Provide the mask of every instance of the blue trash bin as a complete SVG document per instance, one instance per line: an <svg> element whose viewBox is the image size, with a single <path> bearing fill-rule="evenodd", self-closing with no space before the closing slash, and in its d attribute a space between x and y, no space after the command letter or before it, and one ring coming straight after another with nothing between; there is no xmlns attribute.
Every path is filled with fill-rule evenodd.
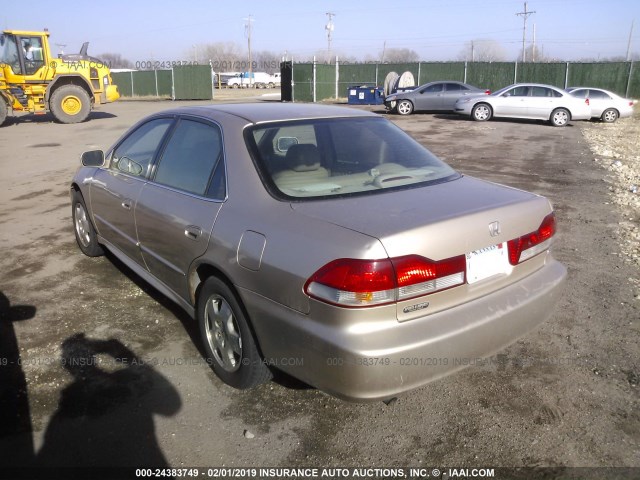
<svg viewBox="0 0 640 480"><path fill-rule="evenodd" d="M383 103L383 91L381 88L374 86L363 85L359 86L348 86L348 104L355 105L378 105Z"/></svg>

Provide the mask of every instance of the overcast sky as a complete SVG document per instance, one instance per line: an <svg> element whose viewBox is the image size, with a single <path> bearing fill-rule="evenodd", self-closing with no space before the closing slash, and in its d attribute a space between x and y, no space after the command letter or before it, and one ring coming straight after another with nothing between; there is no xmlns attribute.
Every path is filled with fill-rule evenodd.
<svg viewBox="0 0 640 480"><path fill-rule="evenodd" d="M494 39L503 46L508 60L515 60L521 50L523 19L515 13L523 11L525 2L513 0L371 0L363 2L338 1L298 2L278 0L215 1L211 0L176 1L162 0L151 1L113 0L91 4L87 2L30 0L27 4L15 3L0 14L3 29L50 29L53 53L61 50L56 44L66 45L65 54L78 52L83 41L90 41L89 54L117 53L134 62L148 60L193 60L195 45L231 40L246 50L245 18L253 16L252 46L256 50L266 50L296 58L309 57L318 51L327 49L326 12L334 12L333 51L349 56L378 58L386 41L386 48L412 48L425 60L455 60L469 40ZM543 47L545 56L568 60L590 57L601 58L626 55L631 22L635 19L631 52L640 53L640 0L530 0L527 9L535 12L527 21L527 41L532 42L535 23L537 47Z"/></svg>

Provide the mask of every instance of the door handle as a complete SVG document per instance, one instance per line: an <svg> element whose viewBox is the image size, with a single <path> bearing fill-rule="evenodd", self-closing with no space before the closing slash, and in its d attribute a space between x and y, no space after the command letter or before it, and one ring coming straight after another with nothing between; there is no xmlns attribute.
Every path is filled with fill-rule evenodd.
<svg viewBox="0 0 640 480"><path fill-rule="evenodd" d="M187 237L193 240L197 240L197 239L202 233L202 231L200 227L191 225L193 226L188 226L186 227L184 232Z"/></svg>
<svg viewBox="0 0 640 480"><path fill-rule="evenodd" d="M129 199L125 199L121 204L121 206L127 210L130 210L131 208L131 200Z"/></svg>

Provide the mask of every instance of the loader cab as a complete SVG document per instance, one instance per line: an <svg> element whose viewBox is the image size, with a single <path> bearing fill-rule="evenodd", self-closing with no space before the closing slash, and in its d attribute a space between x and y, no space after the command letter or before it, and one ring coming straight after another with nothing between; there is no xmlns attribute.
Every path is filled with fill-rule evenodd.
<svg viewBox="0 0 640 480"><path fill-rule="evenodd" d="M13 75L33 76L41 68L45 66L47 55L45 48L45 41L41 35L25 34L17 34L6 31L0 34L0 64L6 68L10 68Z"/></svg>

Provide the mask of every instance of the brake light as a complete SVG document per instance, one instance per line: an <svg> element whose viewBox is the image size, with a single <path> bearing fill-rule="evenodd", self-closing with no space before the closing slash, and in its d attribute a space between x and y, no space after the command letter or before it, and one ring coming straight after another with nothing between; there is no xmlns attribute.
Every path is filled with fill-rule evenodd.
<svg viewBox="0 0 640 480"><path fill-rule="evenodd" d="M488 95L490 95L491 94L491 90L487 89L486 91L485 89L485 94Z"/></svg>
<svg viewBox="0 0 640 480"><path fill-rule="evenodd" d="M388 259L375 260L341 259L335 260L325 265L309 278L304 287L305 293L324 302L345 307L367 307L387 304L428 294L465 283L466 261L464 255L440 261L433 261L417 255L410 255Z"/></svg>
<svg viewBox="0 0 640 480"><path fill-rule="evenodd" d="M534 256L545 251L550 247L552 238L556 231L555 215L552 213L545 217L540 226L537 230L521 237L508 241L509 262L513 265L517 265Z"/></svg>
<svg viewBox="0 0 640 480"><path fill-rule="evenodd" d="M587 98L585 99L585 103L588 107L590 104L589 98Z"/></svg>

